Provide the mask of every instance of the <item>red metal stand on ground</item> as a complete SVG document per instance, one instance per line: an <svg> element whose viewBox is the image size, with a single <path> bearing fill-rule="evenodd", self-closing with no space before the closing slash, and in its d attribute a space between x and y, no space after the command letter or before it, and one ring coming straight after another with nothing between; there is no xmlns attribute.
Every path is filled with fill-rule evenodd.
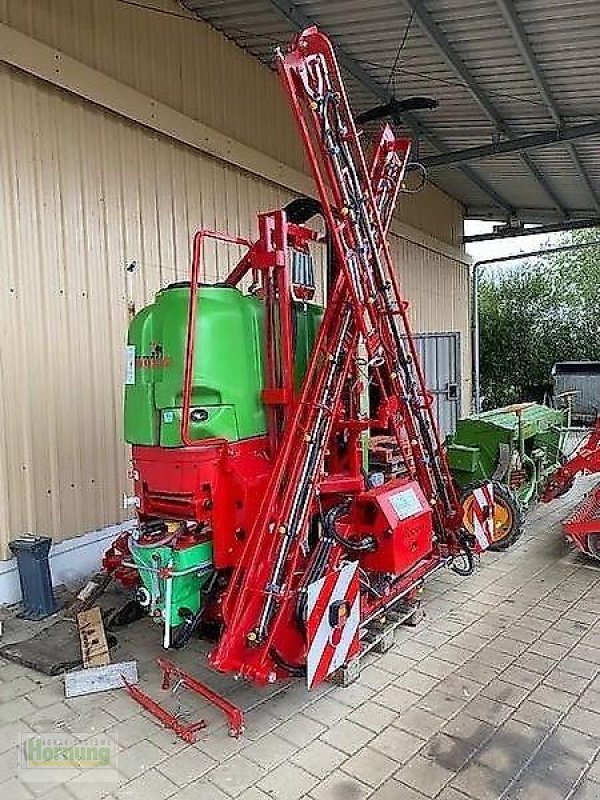
<svg viewBox="0 0 600 800"><path fill-rule="evenodd" d="M150 696L137 686L129 683L123 678L125 687L129 694L132 698L166 727L172 730L181 738L189 744L193 744L196 740L198 731L206 727L205 720L200 720L196 722L187 724L182 723L176 716L164 708Z"/></svg>
<svg viewBox="0 0 600 800"><path fill-rule="evenodd" d="M196 679L167 659L157 658L157 664L162 673L161 689L166 690L170 688L172 681L198 694L221 710L228 720L230 735L237 738L243 733L245 725L244 712L225 698L206 685ZM123 678L127 690L131 697L154 716L166 727L170 728L181 738L188 743L192 743L196 741L198 731L207 727L206 722L202 720L186 724L182 723L176 715L168 711L155 700L137 686L130 684Z"/></svg>
<svg viewBox="0 0 600 800"><path fill-rule="evenodd" d="M230 735L237 738L243 733L245 725L244 712L225 698L206 685L197 680L168 660L160 658L156 661L163 674L162 689L168 689L173 679L179 682L187 688L202 696L206 700L219 708L228 719Z"/></svg>

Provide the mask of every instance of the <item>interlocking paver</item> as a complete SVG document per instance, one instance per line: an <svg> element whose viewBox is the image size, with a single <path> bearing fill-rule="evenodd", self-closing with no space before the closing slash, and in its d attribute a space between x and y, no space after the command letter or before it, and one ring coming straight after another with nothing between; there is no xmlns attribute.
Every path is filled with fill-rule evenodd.
<svg viewBox="0 0 600 800"><path fill-rule="evenodd" d="M201 780L188 785L184 788L177 791L169 800L231 800L231 797L216 786L216 785L205 780ZM252 787L246 791L249 792L253 791L254 787ZM259 795L260 800L265 799Z"/></svg>
<svg viewBox="0 0 600 800"><path fill-rule="evenodd" d="M236 754L221 765L211 770L208 774L209 780L228 794L234 797L240 794L251 785L259 781L264 776L265 771L256 764L240 754Z"/></svg>
<svg viewBox="0 0 600 800"><path fill-rule="evenodd" d="M481 691L482 696L492 699L513 707L517 708L528 695L531 689L518 686L507 681L503 680L504 672L501 676L492 682Z"/></svg>
<svg viewBox="0 0 600 800"><path fill-rule="evenodd" d="M512 717L512 719L547 730L549 728L561 719L563 712L546 706L543 706L527 698L516 710Z"/></svg>
<svg viewBox="0 0 600 800"><path fill-rule="evenodd" d="M396 710L398 714L414 705L419 701L420 696L394 683L387 686L380 691L372 700L379 705Z"/></svg>
<svg viewBox="0 0 600 800"><path fill-rule="evenodd" d="M296 754L291 757L291 761L317 777L322 779L348 759L348 754L331 746L321 740L316 740L300 750Z"/></svg>
<svg viewBox="0 0 600 800"><path fill-rule="evenodd" d="M419 662L419 671L439 679L444 678L456 670L457 666L449 662L438 659L435 655L430 655Z"/></svg>
<svg viewBox="0 0 600 800"><path fill-rule="evenodd" d="M590 679L595 677L600 671L600 662L592 663L594 662L585 661L570 654L560 661L560 668L566 672L574 675L584 677Z"/></svg>
<svg viewBox="0 0 600 800"><path fill-rule="evenodd" d="M398 718L400 712L394 709L387 708L372 702L367 702L355 709L348 717L348 719L361 725L376 733L380 732L386 728Z"/></svg>
<svg viewBox="0 0 600 800"><path fill-rule="evenodd" d="M394 725L403 730L422 738L428 738L438 731L445 721L444 719L424 709L417 707L413 707L404 712L395 720Z"/></svg>
<svg viewBox="0 0 600 800"><path fill-rule="evenodd" d="M480 695L474 699L465 706L466 713L475 718L495 725L499 725L507 719L512 713L514 709L510 706L504 703Z"/></svg>
<svg viewBox="0 0 600 800"><path fill-rule="evenodd" d="M417 791L412 789L392 778L387 781L372 794L370 795L369 800L427 800L427 796ZM462 800L465 799L463 794Z"/></svg>
<svg viewBox="0 0 600 800"><path fill-rule="evenodd" d="M311 791L311 797L315 800L341 800L341 798L352 798L352 800L364 800L368 797L372 790L368 785L345 773L340 771L336 771L330 775Z"/></svg>
<svg viewBox="0 0 600 800"><path fill-rule="evenodd" d="M509 777L519 768L525 765L528 760L533 758L544 739L546 733L539 729L514 720L510 720L500 727L485 743L476 755L477 762Z"/></svg>
<svg viewBox="0 0 600 800"><path fill-rule="evenodd" d="M145 800L145 798L152 798L152 800L165 800L170 797L176 792L178 787L155 769L151 769L123 786L114 794L121 800Z"/></svg>
<svg viewBox="0 0 600 800"><path fill-rule="evenodd" d="M460 772L450 783L451 787L458 790L474 800L497 800L509 782L505 776L485 766L473 761Z"/></svg>
<svg viewBox="0 0 600 800"><path fill-rule="evenodd" d="M308 794L319 783L319 779L306 770L292 763L287 763L279 766L272 771L258 783L258 787L275 800L298 800Z"/></svg>
<svg viewBox="0 0 600 800"><path fill-rule="evenodd" d="M2 796L10 800L30 800L33 796L26 786L16 778L12 778L8 780L0 783L0 789L2 793ZM64 789L65 795L68 799L68 794Z"/></svg>
<svg viewBox="0 0 600 800"><path fill-rule="evenodd" d="M398 764L395 760L390 758L374 748L368 747L362 749L344 762L341 768L345 772L374 788L380 785L391 776L397 768Z"/></svg>
<svg viewBox="0 0 600 800"><path fill-rule="evenodd" d="M289 758L297 751L297 747L275 733L269 733L251 744L243 748L242 753L244 757L248 758L266 770L270 769Z"/></svg>
<svg viewBox="0 0 600 800"><path fill-rule="evenodd" d="M369 729L349 720L343 720L332 727L319 738L334 747L351 755L368 743L374 736L374 732Z"/></svg>
<svg viewBox="0 0 600 800"><path fill-rule="evenodd" d="M390 726L371 741L370 745L392 759L396 760L399 764L403 764L423 746L425 740L424 739L399 729L394 726Z"/></svg>
<svg viewBox="0 0 600 800"><path fill-rule="evenodd" d="M600 715L579 706L575 706L566 716L563 723L568 727L582 732L583 733L588 733L592 736L598 736L600 729Z"/></svg>
<svg viewBox="0 0 600 800"><path fill-rule="evenodd" d="M184 786L197 780L208 771L217 766L217 762L205 754L201 753L196 749L192 747L188 747L183 750L172 755L160 762L157 766L158 771L179 786Z"/></svg>
<svg viewBox="0 0 600 800"><path fill-rule="evenodd" d="M303 714L299 714L291 720L285 722L276 728L277 734L288 741L300 747L305 746L327 729L326 725L314 719Z"/></svg>
<svg viewBox="0 0 600 800"><path fill-rule="evenodd" d="M412 669L403 675L399 682L403 688L417 695L421 695L425 694L435 687L440 680L440 678L426 674L417 669Z"/></svg>
<svg viewBox="0 0 600 800"><path fill-rule="evenodd" d="M586 777L580 784L572 797L572 800L598 800L600 797L600 784Z"/></svg>
<svg viewBox="0 0 600 800"><path fill-rule="evenodd" d="M577 698L568 692L557 689L547 685L542 684L532 691L529 698L532 701L551 708L562 711L567 711L575 702Z"/></svg>
<svg viewBox="0 0 600 800"><path fill-rule="evenodd" d="M417 755L399 770L396 773L394 777L403 783L429 797L435 797L454 775L454 771L448 769L421 756Z"/></svg>
<svg viewBox="0 0 600 800"><path fill-rule="evenodd" d="M120 752L118 760L118 771L129 779L131 779L141 774L161 761L167 759L167 754L154 744L148 741L143 740L133 745L129 748Z"/></svg>
<svg viewBox="0 0 600 800"><path fill-rule="evenodd" d="M441 688L435 688L422 697L417 706L426 710L442 718L447 719L454 715L464 706L468 699L454 694Z"/></svg>

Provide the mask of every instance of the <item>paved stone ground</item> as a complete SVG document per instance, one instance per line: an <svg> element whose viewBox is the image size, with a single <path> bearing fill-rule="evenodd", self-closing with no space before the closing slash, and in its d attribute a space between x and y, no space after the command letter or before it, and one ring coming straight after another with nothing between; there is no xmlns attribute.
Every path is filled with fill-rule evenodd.
<svg viewBox="0 0 600 800"><path fill-rule="evenodd" d="M217 712L186 696L183 702L211 723L194 746L186 745L158 726L121 691L65 701L61 679L51 679L9 663L0 663L0 797L9 800L41 796L46 800L107 797L137 800L226 800L233 797L245 800L362 800L497 800L600 800L600 567L585 562L567 550L556 523L578 499L583 483L562 500L532 512L523 541L507 554L488 554L474 576L464 580L450 573L439 574L430 584L425 597L426 618L419 628L399 630L395 647L385 655L369 657L358 682L346 689L328 684L313 694L294 684L264 702L266 694L210 673L211 682L247 708L258 703L248 714L248 730L241 740L230 739ZM89 784L78 774L62 785L26 785L17 777L18 733L68 731L87 739L104 731L118 740L120 784ZM137 655L143 686L159 695L157 673L151 661L159 653L159 631L146 619L122 636L114 661ZM203 677L209 677L201 644L195 642L174 658Z"/></svg>

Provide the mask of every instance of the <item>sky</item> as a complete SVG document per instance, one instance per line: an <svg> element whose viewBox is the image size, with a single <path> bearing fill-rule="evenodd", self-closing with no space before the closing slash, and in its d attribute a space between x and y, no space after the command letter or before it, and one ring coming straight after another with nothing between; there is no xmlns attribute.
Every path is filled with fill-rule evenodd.
<svg viewBox="0 0 600 800"><path fill-rule="evenodd" d="M561 234L537 234L539 235L522 236L506 239L471 243L466 245L467 252L475 261L525 252L529 252L558 244ZM465 220L465 236L491 232L496 223L488 221ZM515 262L507 262L513 267Z"/></svg>

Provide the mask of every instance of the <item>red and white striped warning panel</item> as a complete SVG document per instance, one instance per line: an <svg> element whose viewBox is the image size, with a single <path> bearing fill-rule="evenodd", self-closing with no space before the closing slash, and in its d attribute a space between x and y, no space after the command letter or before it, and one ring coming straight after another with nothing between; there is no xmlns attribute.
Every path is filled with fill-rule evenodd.
<svg viewBox="0 0 600 800"><path fill-rule="evenodd" d="M352 562L308 585L308 615L307 628L308 644L307 667L307 681L308 689L316 685L358 653L359 649L360 593L358 575L358 562Z"/></svg>
<svg viewBox="0 0 600 800"><path fill-rule="evenodd" d="M480 550L486 550L493 541L494 529L494 495L493 484L489 482L473 490L473 532L475 536Z"/></svg>

